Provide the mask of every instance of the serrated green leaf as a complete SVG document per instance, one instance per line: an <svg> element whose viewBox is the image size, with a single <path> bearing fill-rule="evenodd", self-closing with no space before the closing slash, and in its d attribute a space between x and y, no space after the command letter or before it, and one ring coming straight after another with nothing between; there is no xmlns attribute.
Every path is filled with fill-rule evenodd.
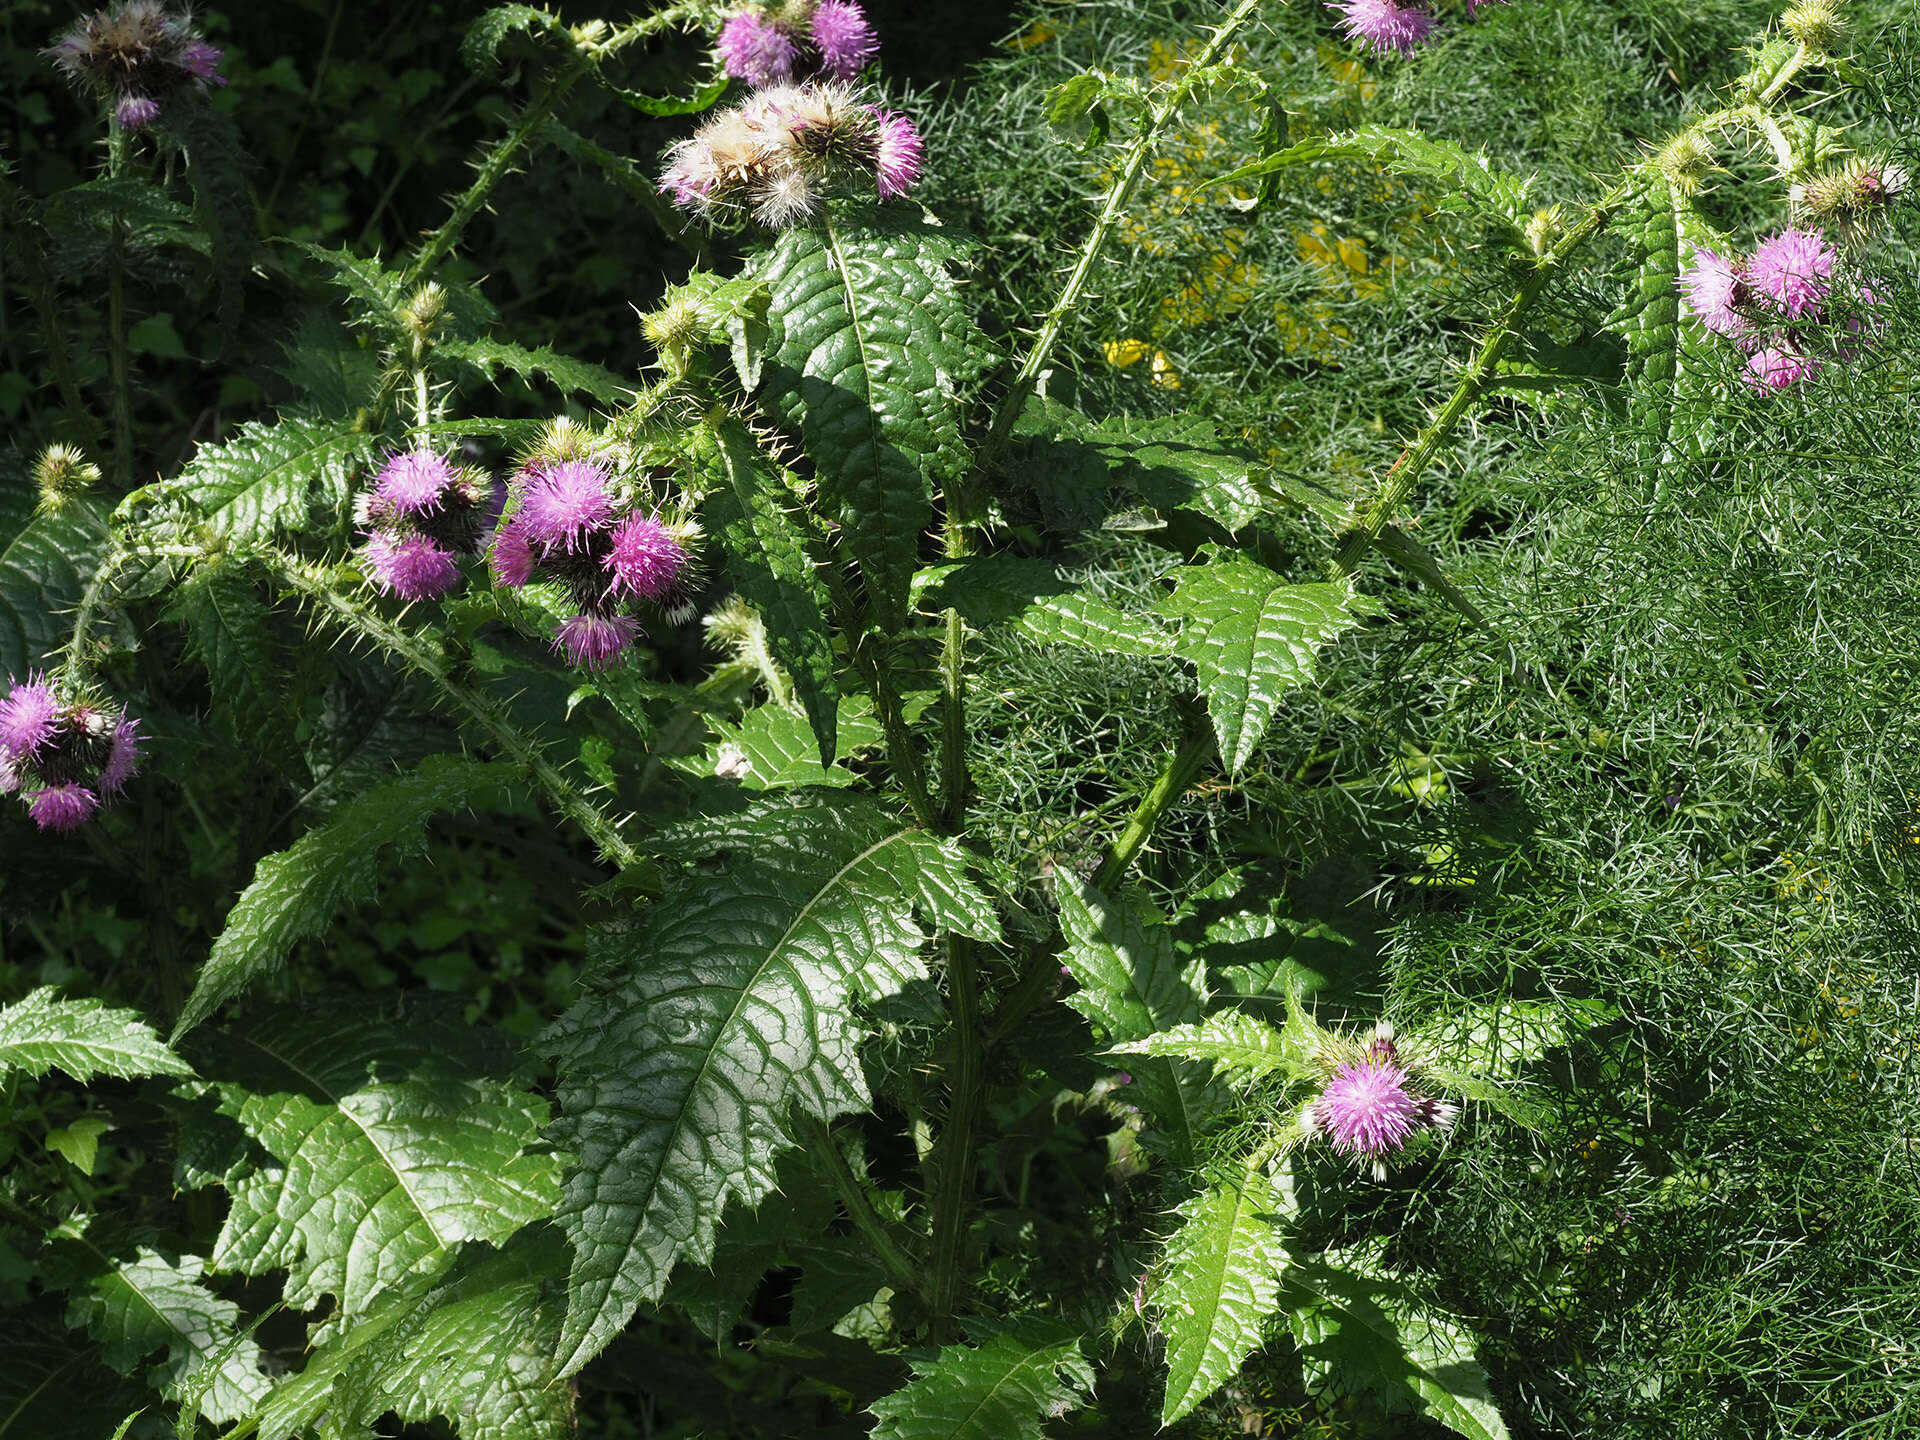
<svg viewBox="0 0 1920 1440"><path fill-rule="evenodd" d="M107 1008L99 999L60 1000L52 987L41 987L18 1002L0 1010L0 1074L15 1068L39 1077L56 1068L84 1082L101 1075L124 1079L152 1075L190 1076L194 1071L132 1010Z"/></svg>
<svg viewBox="0 0 1920 1440"><path fill-rule="evenodd" d="M206 669L215 706L229 711L236 735L270 753L289 753L294 727L286 712L283 678L275 663L275 649L267 608L256 593L256 583L244 564L223 556L194 567L174 590L168 602L165 618L186 627L188 654Z"/></svg>
<svg viewBox="0 0 1920 1440"><path fill-rule="evenodd" d="M1284 1031L1240 1011L1227 1010L1194 1023L1178 1026L1160 1033L1114 1045L1111 1053L1187 1058L1212 1062L1219 1070L1253 1079L1280 1070L1302 1077L1312 1073L1311 1037Z"/></svg>
<svg viewBox="0 0 1920 1440"><path fill-rule="evenodd" d="M378 442L344 424L286 418L276 423L247 422L227 441L202 447L177 477L146 486L127 496L114 516L116 522L137 527L149 524L154 511L174 510L195 525L203 525L237 545L267 543L277 532L305 530L316 510L343 514L350 498L350 477L372 457Z"/></svg>
<svg viewBox="0 0 1920 1440"><path fill-rule="evenodd" d="M961 1344L944 1347L934 1359L912 1361L915 1377L903 1388L869 1407L879 1419L872 1440L1039 1440L1044 1424L1084 1404L1093 1388L1093 1371L1081 1352L1079 1336L1062 1327L1031 1324L989 1337L977 1347Z"/></svg>
<svg viewBox="0 0 1920 1440"><path fill-rule="evenodd" d="M282 406L282 413L318 420L350 420L356 412L371 405L380 384L380 367L372 349L361 345L331 309L304 313L292 334L280 344L285 357L274 370L296 390L298 399Z"/></svg>
<svg viewBox="0 0 1920 1440"><path fill-rule="evenodd" d="M164 1349L167 1354L150 1369L149 1381L171 1401L185 1401L198 1392L198 1410L215 1424L230 1422L250 1412L268 1394L269 1382L260 1369L260 1347L238 1334L239 1307L214 1295L201 1284L207 1262L189 1254L171 1260L147 1246L138 1246L131 1259L116 1258L98 1247L79 1226L63 1227L55 1244L77 1271L71 1286L67 1324L85 1328L101 1345L105 1361L125 1375L154 1351Z"/></svg>
<svg viewBox="0 0 1920 1440"><path fill-rule="evenodd" d="M1097 1034L1109 1046L1139 1040L1200 1018L1205 1004L1205 970L1200 960L1183 960L1176 952L1171 932L1136 890L1111 898L1062 871L1056 889L1065 944L1061 959L1079 986L1066 1002L1092 1021ZM1138 1093L1181 1157L1191 1157L1195 1137L1222 1099L1208 1079L1205 1064L1149 1056L1132 1068Z"/></svg>
<svg viewBox="0 0 1920 1440"><path fill-rule="evenodd" d="M406 339L402 318L406 296L403 278L396 272L387 270L375 260L354 255L349 251L295 241L296 248L319 262L326 268L327 276L349 299L353 323L370 327L390 341L398 343Z"/></svg>
<svg viewBox="0 0 1920 1440"><path fill-rule="evenodd" d="M883 629L897 631L905 624L910 584L938 485L959 480L970 462L960 431L961 399L989 361L989 350L964 307L951 271L961 250L952 234L898 210L876 208L820 227L789 228L754 270L773 295L767 358L758 398L774 417L798 431L825 505L842 526Z"/></svg>
<svg viewBox="0 0 1920 1440"><path fill-rule="evenodd" d="M729 555L731 576L743 596L761 616L773 657L788 672L814 730L821 765L832 765L836 753L838 690L834 680L833 650L824 615L826 604L800 528L787 512L790 494L742 424L731 416L715 420L714 483L704 507L713 532Z"/></svg>
<svg viewBox="0 0 1920 1440"><path fill-rule="evenodd" d="M510 767L475 763L453 756L432 756L414 772L379 785L337 808L325 824L309 832L288 849L260 860L253 879L233 905L172 1034L176 1041L223 1005L266 976L277 971L297 941L322 934L340 907L370 899L377 893L384 849L416 854L425 847L424 825L438 812L464 806L512 782Z"/></svg>
<svg viewBox="0 0 1920 1440"><path fill-rule="evenodd" d="M822 766L815 734L806 717L779 704L766 704L746 712L737 724L716 719L710 722L717 737L697 760L686 766L704 775L723 774L738 781L743 788L754 791L800 786L846 787L857 783L857 777L842 765ZM885 732L872 714L871 702L863 696L846 696L840 702L836 727L842 757L882 745Z"/></svg>
<svg viewBox="0 0 1920 1440"><path fill-rule="evenodd" d="M1176 637L1153 616L1130 613L1082 591L1060 576L1052 562L1005 555L978 557L925 571L917 580L926 584L919 601L924 608L954 608L976 629L1007 624L1035 644L1068 645L1097 654L1155 658L1172 653Z"/></svg>
<svg viewBox="0 0 1920 1440"><path fill-rule="evenodd" d="M1696 325L1682 319L1679 276L1701 248L1727 253L1726 243L1686 197L1679 194L1663 177L1650 177L1637 209L1615 223L1634 248L1636 270L1623 305L1607 322L1626 339L1630 416L1654 435L1662 456L1698 453L1711 433L1711 417L1706 402L1712 390L1710 347Z"/></svg>
<svg viewBox="0 0 1920 1440"><path fill-rule="evenodd" d="M1212 420L1191 414L1161 417L1131 417L1106 421L1088 431L1087 439L1109 464L1115 482L1132 489L1142 500L1160 510L1187 509L1208 517L1230 533L1245 527L1264 509L1252 478L1255 461L1231 450Z"/></svg>
<svg viewBox="0 0 1920 1440"><path fill-rule="evenodd" d="M377 1294L412 1275L434 1273L468 1240L497 1245L524 1225L551 1215L559 1200L559 1163L548 1153L529 1153L547 1116L546 1102L498 1081L463 1072L432 1026L394 1036L378 1033L387 1027L376 1013L356 1025L329 1017L269 1020L226 1042L245 1051L250 1070L208 1064L218 1083L222 1107L275 1162L248 1168L230 1183L231 1206L215 1249L214 1264L252 1274L285 1268L287 1302L308 1309L331 1291L348 1317L362 1315ZM379 1061L384 1052L409 1057L405 1074ZM257 1089L279 1072L300 1088ZM229 1078L244 1072L253 1085Z"/></svg>
<svg viewBox="0 0 1920 1440"><path fill-rule="evenodd" d="M48 248L56 272L62 280L74 281L105 265L118 229L123 263L136 264L157 252L173 248L204 256L210 254L210 240L195 224L192 212L152 182L132 176L105 177L68 187L49 198L41 218L53 242Z"/></svg>
<svg viewBox="0 0 1920 1440"><path fill-rule="evenodd" d="M222 334L229 342L237 333L242 313L244 280L255 249L255 214L244 170L245 152L234 116L213 105L191 101L163 106L160 134L167 149L180 158L193 197L192 218L210 253L218 292L218 308Z"/></svg>
<svg viewBox="0 0 1920 1440"><path fill-rule="evenodd" d="M561 390L588 394L608 405L619 404L632 394L633 388L602 367L552 350L546 346L530 349L508 342L482 338L471 340L444 340L435 346L434 355L475 367L491 382L503 369L524 379L539 376L549 379Z"/></svg>
<svg viewBox="0 0 1920 1440"><path fill-rule="evenodd" d="M1287 689L1313 682L1315 653L1356 622L1357 597L1348 585L1332 583L1292 584L1263 566L1216 552L1210 564L1176 569L1174 594L1161 603L1161 611L1184 620L1176 653L1193 664L1213 722L1222 760L1231 774L1237 772L1252 755Z"/></svg>
<svg viewBox="0 0 1920 1440"><path fill-rule="evenodd" d="M108 551L110 540L99 506L85 498L52 515L35 515L0 548L0 676L21 679L47 663L71 636L72 612Z"/></svg>
<svg viewBox="0 0 1920 1440"><path fill-rule="evenodd" d="M1402 1282L1378 1273L1370 1257L1354 1257L1346 1264L1340 1251L1290 1267L1286 1278L1292 1310L1287 1320L1311 1373L1334 1376L1342 1387L1364 1386L1391 1402L1411 1400L1421 1412L1470 1440L1506 1440L1509 1434L1474 1350L1473 1339L1458 1320L1421 1302Z"/></svg>
<svg viewBox="0 0 1920 1440"><path fill-rule="evenodd" d="M482 71L496 61L499 48L509 36L517 32L541 32L561 29L562 21L549 11L527 4L508 4L489 9L471 23L461 43L461 58L471 70Z"/></svg>
<svg viewBox="0 0 1920 1440"><path fill-rule="evenodd" d="M712 107L728 90L730 81L724 73L716 76L689 96L652 96L614 84L603 72L596 68L592 75L602 88L629 107L649 116L661 118L682 116L701 113Z"/></svg>
<svg viewBox="0 0 1920 1440"><path fill-rule="evenodd" d="M85 1175L92 1176L97 1158L99 1138L112 1127L104 1117L96 1115L78 1117L69 1125L48 1130L45 1143L49 1150L60 1155Z"/></svg>
<svg viewBox="0 0 1920 1440"><path fill-rule="evenodd" d="M1265 1319L1278 1307L1281 1273L1291 1263L1277 1221L1293 1208L1281 1189L1261 1174L1246 1173L1234 1183L1212 1186L1180 1207L1181 1224L1167 1244L1165 1259L1166 1277L1152 1295L1166 1343L1168 1377L1162 1412L1162 1426L1185 1416L1230 1378L1260 1343Z"/></svg>
<svg viewBox="0 0 1920 1440"><path fill-rule="evenodd" d="M926 975L919 954L926 937L914 915L924 895L963 914L983 906L957 847L893 821L873 807L823 807L812 821L786 806L778 812L795 820L782 845L736 856L717 874L702 872L629 924L598 933L594 946L609 973L605 989L576 1005L548 1032L547 1047L557 1060L561 1115L555 1141L577 1158L559 1217L576 1250L562 1353L564 1375L576 1371L617 1333L640 1302L658 1299L675 1264L710 1260L718 1217L731 1199L752 1207L774 1186L774 1156L792 1143L783 1126L790 1105L822 1119L866 1108L870 1099L858 1056L852 999L887 995Z"/></svg>

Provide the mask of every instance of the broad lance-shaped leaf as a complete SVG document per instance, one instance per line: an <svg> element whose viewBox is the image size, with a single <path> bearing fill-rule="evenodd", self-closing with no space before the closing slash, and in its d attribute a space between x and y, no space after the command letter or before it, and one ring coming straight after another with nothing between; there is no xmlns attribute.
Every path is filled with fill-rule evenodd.
<svg viewBox="0 0 1920 1440"><path fill-rule="evenodd" d="M429 757L416 772L379 785L339 807L324 825L309 832L287 850L261 859L252 881L236 901L173 1031L175 1041L255 982L278 970L297 941L322 934L338 909L376 894L386 848L415 854L425 847L424 826L434 814L473 803L477 796L502 788L511 778L510 770L443 755Z"/></svg>
<svg viewBox="0 0 1920 1440"><path fill-rule="evenodd" d="M1060 957L1079 987L1067 1002L1092 1021L1101 1038L1110 1044L1138 1040L1199 1018L1205 1005L1205 969L1200 959L1182 960L1174 948L1172 933L1136 890L1112 898L1062 871L1057 882L1057 896L1066 946ZM1205 1064L1167 1058L1143 1058L1132 1070L1138 1092L1159 1126L1183 1157L1191 1154L1195 1135L1221 1100L1207 1077Z"/></svg>
<svg viewBox="0 0 1920 1440"><path fill-rule="evenodd" d="M121 1373L129 1373L151 1353L165 1349L148 1376L158 1390L175 1403L197 1398L199 1411L216 1424L235 1420L250 1412L268 1393L270 1383L260 1369L259 1345L240 1334L238 1306L211 1293L202 1282L207 1262L190 1254L171 1260L147 1246L139 1246L131 1258L117 1258L96 1247L79 1224L62 1227L52 1243L74 1269L66 1323L85 1328L101 1344L105 1360Z"/></svg>
<svg viewBox="0 0 1920 1440"><path fill-rule="evenodd" d="M1168 1243L1165 1257L1166 1277L1152 1295L1166 1343L1168 1377L1161 1421L1165 1426L1187 1414L1235 1374L1260 1343L1264 1321L1278 1306L1281 1272L1289 1261L1277 1220L1293 1208L1281 1188L1260 1174L1246 1173L1236 1183L1213 1186L1180 1207L1182 1223Z"/></svg>
<svg viewBox="0 0 1920 1440"><path fill-rule="evenodd" d="M773 658L788 672L812 726L822 766L833 764L837 741L837 698L832 647L823 613L825 604L800 528L785 508L793 502L781 479L740 421L727 416L714 423L713 482L705 506L712 528L729 555L731 579L763 620Z"/></svg>
<svg viewBox="0 0 1920 1440"><path fill-rule="evenodd" d="M557 1060L560 1109L554 1140L577 1160L559 1217L576 1250L562 1351L564 1375L579 1369L614 1336L641 1302L658 1299L676 1262L706 1263L713 1253L717 1220L730 1199L752 1207L773 1187L775 1154L792 1143L783 1124L792 1105L824 1120L869 1106L852 1006L854 995L884 996L925 975L916 910L992 914L957 847L866 808L827 808L811 820L801 807L776 810L784 842L737 855L717 874L700 873L629 923L600 933L594 946L607 973L605 988L576 1004L549 1032L546 1044Z"/></svg>
<svg viewBox="0 0 1920 1440"><path fill-rule="evenodd" d="M1614 227L1628 235L1636 250L1637 272L1622 307L1608 321L1627 341L1631 417L1651 430L1659 446L1655 463L1674 454L1697 453L1712 421L1705 403L1713 387L1708 338L1691 318L1682 317L1679 276L1701 248L1727 253L1726 244L1689 200L1658 175L1649 178L1637 213L1631 211Z"/></svg>
<svg viewBox="0 0 1920 1440"><path fill-rule="evenodd" d="M546 1226L521 1232L498 1254L471 1246L448 1275L435 1283L415 1282L386 1292L367 1316L310 1353L302 1373L283 1379L260 1409L260 1440L287 1440L325 1421L327 1434L362 1434L390 1410L404 1421L425 1422L437 1416L451 1421L462 1440L564 1440L573 1434L571 1386L556 1383L554 1351L563 1315L567 1249L559 1233Z"/></svg>
<svg viewBox="0 0 1920 1440"><path fill-rule="evenodd" d="M1175 570L1175 592L1159 606L1163 612L1184 619L1176 653L1193 664L1214 725L1221 757L1230 772L1237 772L1252 755L1286 690L1313 681L1315 653L1354 623L1362 600L1346 585L1331 583L1292 583L1260 565L1210 547L1211 563Z"/></svg>
<svg viewBox="0 0 1920 1440"><path fill-rule="evenodd" d="M109 535L98 507L84 497L53 515L33 515L15 534L0 533L0 682L10 676L19 680L46 665L71 637L73 613L109 549Z"/></svg>
<svg viewBox="0 0 1920 1440"><path fill-rule="evenodd" d="M193 1071L134 1010L108 1008L97 999L60 1000L52 987L41 987L16 1003L0 1009L0 1075L17 1068L37 1077L55 1068L85 1082L100 1074L123 1079L151 1075L189 1076Z"/></svg>
<svg viewBox="0 0 1920 1440"><path fill-rule="evenodd" d="M122 502L115 521L140 528L170 514L189 526L207 526L234 545L264 543L280 531L304 529L315 511L343 513L348 499L350 475L369 461L377 447L375 439L343 422L285 419L273 424L249 422L227 441L202 447L177 477L137 489Z"/></svg>
<svg viewBox="0 0 1920 1440"><path fill-rule="evenodd" d="M1290 1267L1286 1277L1288 1324L1303 1353L1310 1384L1328 1380L1345 1389L1367 1387L1391 1403L1411 1401L1428 1416L1470 1440L1507 1440L1508 1432L1469 1334L1459 1320L1425 1304L1399 1280L1378 1272L1376 1257L1328 1252L1325 1256Z"/></svg>
<svg viewBox="0 0 1920 1440"><path fill-rule="evenodd" d="M229 1185L232 1203L213 1255L216 1266L257 1274L287 1268L286 1300L307 1309L331 1291L347 1316L360 1315L380 1292L410 1275L441 1269L463 1241L501 1242L524 1225L551 1215L559 1202L559 1162L547 1153L530 1153L548 1116L545 1102L510 1085L460 1070L459 1036L426 1022L413 1032L381 1036L394 1022L373 1013L358 1023L331 1015L270 1018L224 1040L225 1056L204 1063L218 1081L222 1112L236 1120L273 1163L238 1164Z"/></svg>
<svg viewBox="0 0 1920 1440"><path fill-rule="evenodd" d="M1254 1078L1283 1069L1301 1077L1311 1073L1311 1036L1281 1030L1241 1011L1226 1010L1191 1024L1178 1026L1164 1032L1112 1046L1112 1053L1178 1057L1212 1062L1219 1071Z"/></svg>
<svg viewBox="0 0 1920 1440"><path fill-rule="evenodd" d="M944 1347L934 1359L912 1361L916 1377L900 1390L871 1405L880 1422L872 1432L873 1440L1039 1440L1045 1423L1082 1405L1093 1388L1093 1371L1081 1351L1079 1335L1062 1327L1034 1324L991 1336L977 1347L961 1344Z"/></svg>
<svg viewBox="0 0 1920 1440"><path fill-rule="evenodd" d="M755 270L772 292L768 355L758 399L777 420L797 430L829 510L843 527L883 628L897 632L906 622L909 587L937 485L958 480L969 463L959 425L961 397L989 361L989 353L960 299L950 271L961 249L952 234L897 210L875 208L855 217L787 230Z"/></svg>

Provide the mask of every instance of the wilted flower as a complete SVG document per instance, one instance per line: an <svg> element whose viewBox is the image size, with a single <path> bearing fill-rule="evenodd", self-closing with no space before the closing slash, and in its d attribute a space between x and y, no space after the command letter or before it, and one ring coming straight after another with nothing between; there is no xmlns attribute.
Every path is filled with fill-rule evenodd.
<svg viewBox="0 0 1920 1440"><path fill-rule="evenodd" d="M117 126L132 133L157 121L166 102L190 90L204 91L210 84L227 84L216 72L222 52L193 33L188 17L171 15L158 0L127 0L83 17L43 54L71 81L109 104Z"/></svg>
<svg viewBox="0 0 1920 1440"><path fill-rule="evenodd" d="M1370 1032L1363 1052L1339 1060L1321 1093L1303 1112L1302 1125L1312 1134L1323 1136L1340 1152L1370 1165L1377 1180L1386 1178L1386 1157L1401 1150L1412 1136L1424 1129L1449 1129L1457 1113L1456 1105L1421 1094L1396 1047L1392 1026L1383 1021Z"/></svg>
<svg viewBox="0 0 1920 1440"><path fill-rule="evenodd" d="M9 691L0 703L0 793L16 794L41 830L70 831L87 822L106 798L117 797L138 769L141 753L138 723L118 708L111 709L84 695L62 694L60 687L44 676L29 676L25 682L9 680Z"/></svg>

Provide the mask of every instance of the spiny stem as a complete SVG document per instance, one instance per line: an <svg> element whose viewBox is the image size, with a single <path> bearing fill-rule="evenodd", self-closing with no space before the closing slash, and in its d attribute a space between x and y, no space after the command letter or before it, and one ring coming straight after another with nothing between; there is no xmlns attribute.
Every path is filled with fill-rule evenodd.
<svg viewBox="0 0 1920 1440"><path fill-rule="evenodd" d="M948 1004L952 1020L948 1115L925 1167L931 1192L931 1255L925 1295L932 1320L934 1343L942 1343L950 1334L975 1173L974 1134L984 1099L982 1079L984 1053L973 941L955 934L947 939Z"/></svg>
<svg viewBox="0 0 1920 1440"><path fill-rule="evenodd" d="M1159 775L1107 852L1091 880L1094 888L1108 892L1117 884L1148 839L1162 816L1184 793L1196 773L1215 752L1214 733L1204 713L1194 706L1187 719L1186 733L1179 745L1171 751Z"/></svg>
<svg viewBox="0 0 1920 1440"><path fill-rule="evenodd" d="M124 221L116 214L110 231L107 264L109 282L108 327L109 396L113 430L113 474L116 485L123 490L132 487L132 433L129 383L129 361L126 326L124 246L126 230ZM109 177L117 178L123 171L128 150L128 138L116 120L109 126Z"/></svg>
<svg viewBox="0 0 1920 1440"><path fill-rule="evenodd" d="M434 683L446 697L496 745L548 799L552 806L586 833L610 862L623 870L641 863L644 857L625 840L614 821L589 800L543 755L540 743L509 721L496 701L454 677L446 658L423 640L388 621L340 591L320 567L274 550L249 551L266 569L341 626L372 641Z"/></svg>
<svg viewBox="0 0 1920 1440"><path fill-rule="evenodd" d="M870 1245L897 1292L919 1294L926 1282L922 1269L897 1241L884 1218L874 1209L862 1183L849 1164L829 1126L815 1116L800 1115L797 1125L800 1140L805 1141L809 1157L824 1168L853 1225Z"/></svg>
<svg viewBox="0 0 1920 1440"><path fill-rule="evenodd" d="M1263 0L1239 0L1160 104L1152 109L1122 158L1119 171L1062 290L1047 313L1033 343L1025 355L995 413L979 462L983 469L1001 450L1073 312L1077 309L1099 259L1124 214L1134 188L1165 127L1186 102L1200 74L1217 61L1239 29L1250 19Z"/></svg>
<svg viewBox="0 0 1920 1440"><path fill-rule="evenodd" d="M886 666L874 652L874 646L887 644L884 636L869 627L839 574L829 564L818 571L855 666L867 683L886 737L887 760L918 825L938 833L941 819L926 783L919 747L905 719L903 703L888 678Z"/></svg>

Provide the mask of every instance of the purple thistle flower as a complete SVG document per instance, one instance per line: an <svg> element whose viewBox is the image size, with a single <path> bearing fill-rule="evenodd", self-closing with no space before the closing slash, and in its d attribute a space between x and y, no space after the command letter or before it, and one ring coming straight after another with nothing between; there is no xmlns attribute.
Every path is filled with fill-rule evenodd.
<svg viewBox="0 0 1920 1440"><path fill-rule="evenodd" d="M375 584L384 594L398 595L409 601L432 599L444 594L458 582L459 572L455 557L448 551L423 536L395 536L377 529L368 538L365 549L368 568Z"/></svg>
<svg viewBox="0 0 1920 1440"><path fill-rule="evenodd" d="M157 101L145 95L131 94L120 99L115 107L114 116L121 129L129 133L140 131L158 119L162 109Z"/></svg>
<svg viewBox="0 0 1920 1440"><path fill-rule="evenodd" d="M137 772L142 755L138 732L139 722L122 714L115 726L107 762L102 769L96 782L103 795L114 796L121 794L127 781Z"/></svg>
<svg viewBox="0 0 1920 1440"><path fill-rule="evenodd" d="M178 65L197 80L224 86L230 83L216 72L222 57L222 50L200 39L195 38L183 46L177 59Z"/></svg>
<svg viewBox="0 0 1920 1440"><path fill-rule="evenodd" d="M791 80L799 52L791 37L757 11L743 11L729 17L722 29L716 46L726 74L758 88Z"/></svg>
<svg viewBox="0 0 1920 1440"><path fill-rule="evenodd" d="M634 514L619 522L612 531L610 548L601 563L611 576L608 590L661 603L677 589L686 572L690 556L671 530L656 518Z"/></svg>
<svg viewBox="0 0 1920 1440"><path fill-rule="evenodd" d="M1340 27L1347 37L1361 42L1381 54L1396 51L1404 56L1411 53L1436 27L1437 22L1422 10L1397 4L1394 0L1328 0L1332 7L1341 12Z"/></svg>
<svg viewBox="0 0 1920 1440"><path fill-rule="evenodd" d="M1678 281L1685 306L1709 332L1737 338L1749 330L1749 321L1735 307L1745 296L1746 283L1736 265L1710 249L1696 248L1691 265L1680 274Z"/></svg>
<svg viewBox="0 0 1920 1440"><path fill-rule="evenodd" d="M884 112L879 115L876 145L876 180L879 197L885 201L903 195L921 176L924 158L924 143L909 118L897 112Z"/></svg>
<svg viewBox="0 0 1920 1440"><path fill-rule="evenodd" d="M93 791L78 783L70 782L23 795L32 817L42 831L70 832L77 829L91 817L98 807L98 798Z"/></svg>
<svg viewBox="0 0 1920 1440"><path fill-rule="evenodd" d="M1749 360L1742 380L1750 388L1760 394L1782 391L1817 373L1820 363L1814 358L1796 355L1776 346L1769 346L1755 351Z"/></svg>
<svg viewBox="0 0 1920 1440"><path fill-rule="evenodd" d="M374 484L376 514L383 509L388 513L406 516L419 516L438 510L456 479L454 469L445 458L426 450L408 450L391 454Z"/></svg>
<svg viewBox="0 0 1920 1440"><path fill-rule="evenodd" d="M598 466L583 461L563 461L544 467L530 475L517 518L529 539L550 546L572 550L580 548L588 535L604 527L612 516L612 501L607 489L608 477Z"/></svg>
<svg viewBox="0 0 1920 1440"><path fill-rule="evenodd" d="M619 663L640 632L640 625L632 617L622 615L604 616L589 612L583 612L562 623L555 633L554 648L565 652L572 664L590 670L608 669Z"/></svg>
<svg viewBox="0 0 1920 1440"><path fill-rule="evenodd" d="M1409 1083L1410 1077L1394 1044L1392 1027L1384 1022L1375 1026L1362 1057L1339 1064L1320 1095L1302 1113L1307 1130L1326 1136L1337 1150L1370 1164L1377 1179L1386 1178L1385 1156L1401 1149L1416 1131L1425 1128L1448 1129L1458 1111L1454 1105L1419 1094Z"/></svg>
<svg viewBox="0 0 1920 1440"><path fill-rule="evenodd" d="M813 13L810 24L811 37L820 57L821 70L836 79L849 82L878 52L878 40L861 6L852 0L822 0Z"/></svg>
<svg viewBox="0 0 1920 1440"><path fill-rule="evenodd" d="M496 531L488 560L497 584L515 589L523 587L531 580L535 566L535 557L524 527L516 520L507 522Z"/></svg>
<svg viewBox="0 0 1920 1440"><path fill-rule="evenodd" d="M17 760L30 760L45 746L59 727L59 703L52 688L43 677L30 677L27 682L14 684L6 699L0 702L0 751Z"/></svg>
<svg viewBox="0 0 1920 1440"><path fill-rule="evenodd" d="M1829 281L1837 261L1837 254L1817 232L1789 228L1769 237L1756 247L1748 266L1747 280L1755 290L1772 301L1787 318L1797 318L1818 307L1830 291Z"/></svg>

